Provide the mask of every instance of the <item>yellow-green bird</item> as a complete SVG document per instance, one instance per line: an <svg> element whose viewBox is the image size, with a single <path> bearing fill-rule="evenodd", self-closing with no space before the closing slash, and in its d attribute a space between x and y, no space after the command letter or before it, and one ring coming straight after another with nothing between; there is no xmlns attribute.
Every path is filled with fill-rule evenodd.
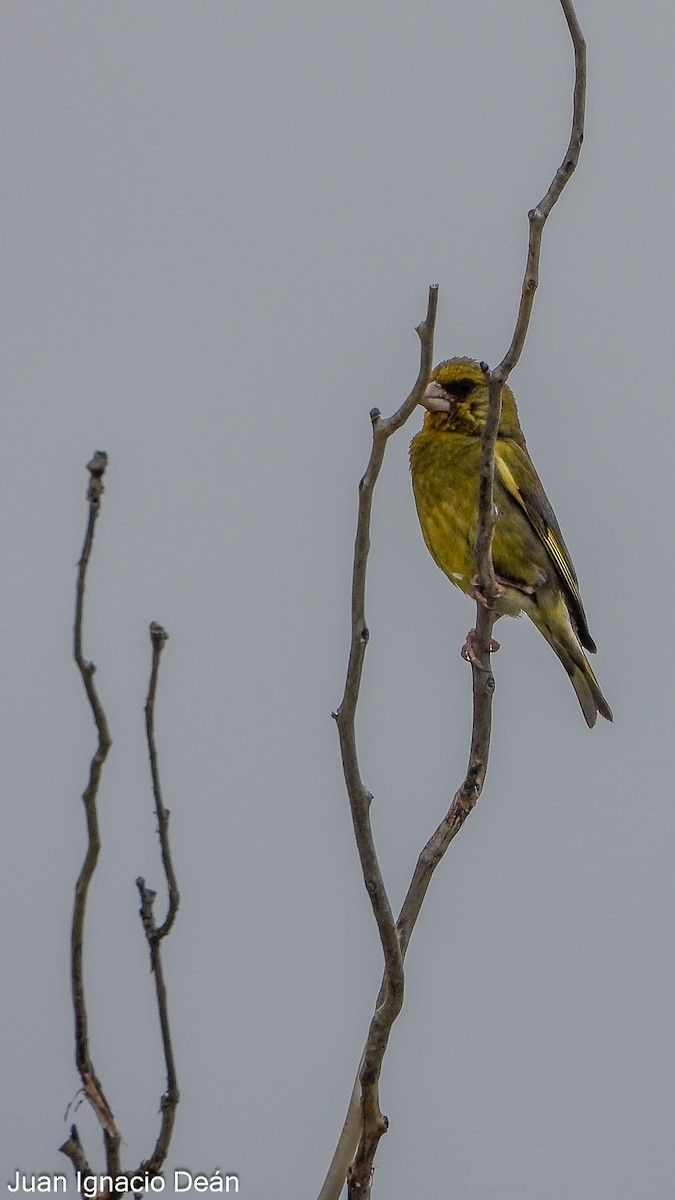
<svg viewBox="0 0 675 1200"><path fill-rule="evenodd" d="M551 645L567 671L589 727L594 726L598 713L611 722L612 714L583 650L597 651L587 626L576 573L556 518L527 451L513 394L506 384L502 390L502 408L495 453L494 497L498 516L493 543L493 562L500 593L494 605L498 613L518 616L524 611ZM410 444L410 461L414 496L424 540L435 562L453 583L469 595L474 595L475 567L474 546L477 517L481 440L488 410L488 383L479 363L469 358L452 358L435 367L422 401L427 410L423 427Z"/></svg>

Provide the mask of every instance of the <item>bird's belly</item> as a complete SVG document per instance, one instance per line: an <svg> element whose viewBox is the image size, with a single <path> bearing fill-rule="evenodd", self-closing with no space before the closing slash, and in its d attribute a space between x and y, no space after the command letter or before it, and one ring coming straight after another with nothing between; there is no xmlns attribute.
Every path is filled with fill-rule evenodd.
<svg viewBox="0 0 675 1200"><path fill-rule="evenodd" d="M476 571L474 551L477 515L480 449L480 440L472 437L433 437L422 431L413 441L411 448L412 482L420 524L426 545L437 565L455 585L473 598ZM504 586L504 591L496 600L495 607L498 612L515 616L528 609L531 599L520 587L520 578L509 571L505 579L504 566L516 558L520 568L523 555L523 522L519 516L508 518L500 511L494 538L493 553L496 573ZM534 582L526 572L522 577L525 587Z"/></svg>
<svg viewBox="0 0 675 1200"><path fill-rule="evenodd" d="M451 501L428 497L417 497L420 516L420 522L427 547L438 566L455 586L471 597L475 595L473 583L476 573L474 542L475 538L475 513L470 515L462 511L462 506L456 502L456 497ZM502 589L496 598L494 606L499 615L520 616L523 611L528 612L533 602L532 589L516 585L500 574L500 556L495 552L495 570ZM504 535L498 520L494 549L503 549Z"/></svg>

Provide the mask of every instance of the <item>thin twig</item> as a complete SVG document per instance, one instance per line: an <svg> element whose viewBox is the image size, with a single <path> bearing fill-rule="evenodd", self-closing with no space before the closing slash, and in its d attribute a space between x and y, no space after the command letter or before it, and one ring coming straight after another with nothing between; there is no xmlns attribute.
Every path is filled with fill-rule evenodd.
<svg viewBox="0 0 675 1200"><path fill-rule="evenodd" d="M157 753L154 735L154 712L160 656L168 636L161 626L153 622L150 632L153 651L151 675L145 709L147 738L162 857L169 897L167 916L159 929L155 924L153 914L154 894L141 878L136 881L141 895L141 914L150 952L154 976L167 1076L167 1087L161 1099L161 1124L156 1144L150 1157L136 1172L122 1172L120 1164L121 1136L92 1064L88 1044L88 1023L83 980L83 951L84 921L89 888L100 851L97 798L102 768L111 745L107 721L94 681L95 665L85 659L82 648L82 634L87 570L92 552L95 526L104 489L103 478L107 464L107 455L99 450L88 464L90 479L88 491L89 513L83 548L78 567L74 629L74 657L81 675L98 734L98 746L90 764L89 780L83 796L87 824L88 842L84 861L76 886L71 938L71 975L75 1024L76 1060L85 1095L94 1109L102 1127L106 1154L106 1175L126 1184L142 1175L152 1178L160 1174L170 1143L179 1096L169 1023L167 999L160 952L161 942L173 926L180 900L168 839L169 814L162 801ZM93 1179L77 1127L72 1125L69 1139L60 1147L82 1179ZM109 1196L105 1189L97 1195Z"/></svg>
<svg viewBox="0 0 675 1200"><path fill-rule="evenodd" d="M543 227L552 209L577 166L584 137L585 107L587 71L585 41L571 0L560 0L572 41L575 61L575 73L572 126L568 147L546 193L537 206L528 213L530 229L528 250L519 308L512 341L498 369L501 373L501 383L505 382L520 358L527 332L535 295L539 280L539 264Z"/></svg>
<svg viewBox="0 0 675 1200"><path fill-rule="evenodd" d="M162 938L168 935L175 920L180 902L180 897L170 850L168 831L170 813L163 804L159 774L158 759L154 731L154 714L160 657L169 636L158 622L151 622L150 633L153 653L152 660L151 675L145 709L146 732L156 813L158 821L158 833L160 841L162 861L165 873L169 898L167 914L163 924L156 930L156 938Z"/></svg>
<svg viewBox="0 0 675 1200"><path fill-rule="evenodd" d="M491 637L496 614L491 606L496 594L491 548L496 517L493 499L495 446L501 410L501 389L520 356L526 336L538 281L542 227L577 164L583 138L586 80L586 47L571 0L560 0L574 46L575 66L574 105L571 136L567 152L544 198L529 214L530 232L527 259L519 309L511 345L499 366L493 372L484 366L490 393L488 416L482 440L477 534L475 546L478 588L487 603L477 603L476 637L474 644L476 660L472 661L473 707L472 739L467 772L448 812L420 854L397 924L399 955L393 957L395 971L386 963L373 1019L336 1151L318 1200L338 1200L347 1174L350 1200L370 1196L374 1155L386 1124L379 1111L376 1077L372 1093L376 1107L363 1099L364 1084L373 1087L371 1075L366 1072L373 1032L379 1033L378 1015L389 1002L389 991L393 975L401 1002L403 989L403 960L434 870L481 794L487 769L491 733L492 701L495 685L490 664ZM354 656L359 670L354 674L350 716L353 723L368 633L364 619L359 637L353 606L352 660ZM370 797L359 780L354 747L353 780L363 792L361 802L367 818ZM363 547L368 548L368 524L372 494L371 484L365 528L361 533ZM365 557L362 562L363 578L359 580L359 595L365 594ZM390 929L386 925L386 943L390 942ZM356 583L357 557L355 553L354 576Z"/></svg>
<svg viewBox="0 0 675 1200"><path fill-rule="evenodd" d="M170 814L164 805L161 792L157 751L154 733L154 714L160 657L169 636L162 626L152 621L150 628L152 651L151 674L145 708L146 732L162 859L169 897L167 915L161 927L156 926L153 909L156 892L146 886L145 880L139 876L136 881L141 901L140 914L150 953L151 968L155 981L156 994L167 1080L166 1087L160 1102L161 1118L159 1134L150 1158L141 1164L141 1170L153 1176L159 1173L165 1161L174 1127L177 1107L180 1099L169 1021L168 1002L161 957L161 943L171 930L179 907L180 899L170 848L168 828Z"/></svg>
<svg viewBox="0 0 675 1200"><path fill-rule="evenodd" d="M84 923L89 889L100 851L97 799L102 769L111 745L107 720L94 681L95 665L84 657L82 646L86 576L93 545L95 527L104 490L103 479L107 465L107 454L98 450L87 465L90 475L87 497L89 506L88 519L83 548L78 565L73 640L74 659L81 676L98 735L97 747L90 763L89 778L83 796L87 829L87 846L84 860L76 884L71 933L71 982L75 1027L75 1056L84 1094L94 1110L103 1130L108 1174L117 1174L119 1170L119 1151L121 1136L91 1061L88 1037L88 1020L84 989L83 960ZM71 1130L71 1138L64 1146L77 1149ZM64 1150L74 1163L72 1152Z"/></svg>

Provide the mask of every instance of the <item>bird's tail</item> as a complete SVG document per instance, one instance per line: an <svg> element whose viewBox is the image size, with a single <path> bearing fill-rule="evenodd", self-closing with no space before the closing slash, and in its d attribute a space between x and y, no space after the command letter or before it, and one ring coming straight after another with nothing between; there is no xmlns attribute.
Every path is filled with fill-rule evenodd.
<svg viewBox="0 0 675 1200"><path fill-rule="evenodd" d="M563 656L559 654L560 659L565 664L588 726L592 728L595 723L598 713L611 723L613 719L613 714L601 691L599 684L589 663L582 651L583 667L572 663L572 670L568 667Z"/></svg>
<svg viewBox="0 0 675 1200"><path fill-rule="evenodd" d="M552 611L544 612L538 608L530 614L534 622L556 653L568 673L583 712L584 717L589 727L595 726L598 713L608 721L613 721L613 714L603 695L597 680L571 623L566 606L561 596L558 606Z"/></svg>

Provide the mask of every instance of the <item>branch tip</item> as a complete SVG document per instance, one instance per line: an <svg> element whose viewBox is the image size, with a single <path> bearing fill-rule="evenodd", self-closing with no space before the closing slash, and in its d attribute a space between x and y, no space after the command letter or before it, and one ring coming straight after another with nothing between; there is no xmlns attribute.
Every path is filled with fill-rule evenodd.
<svg viewBox="0 0 675 1200"><path fill-rule="evenodd" d="M152 621L149 627L150 636L153 647L159 650L163 649L164 644L169 638L169 636L165 629L158 622Z"/></svg>
<svg viewBox="0 0 675 1200"><path fill-rule="evenodd" d="M108 457L107 452L98 449L94 454L90 461L86 464L86 468L92 476L102 476L105 472L108 462Z"/></svg>

